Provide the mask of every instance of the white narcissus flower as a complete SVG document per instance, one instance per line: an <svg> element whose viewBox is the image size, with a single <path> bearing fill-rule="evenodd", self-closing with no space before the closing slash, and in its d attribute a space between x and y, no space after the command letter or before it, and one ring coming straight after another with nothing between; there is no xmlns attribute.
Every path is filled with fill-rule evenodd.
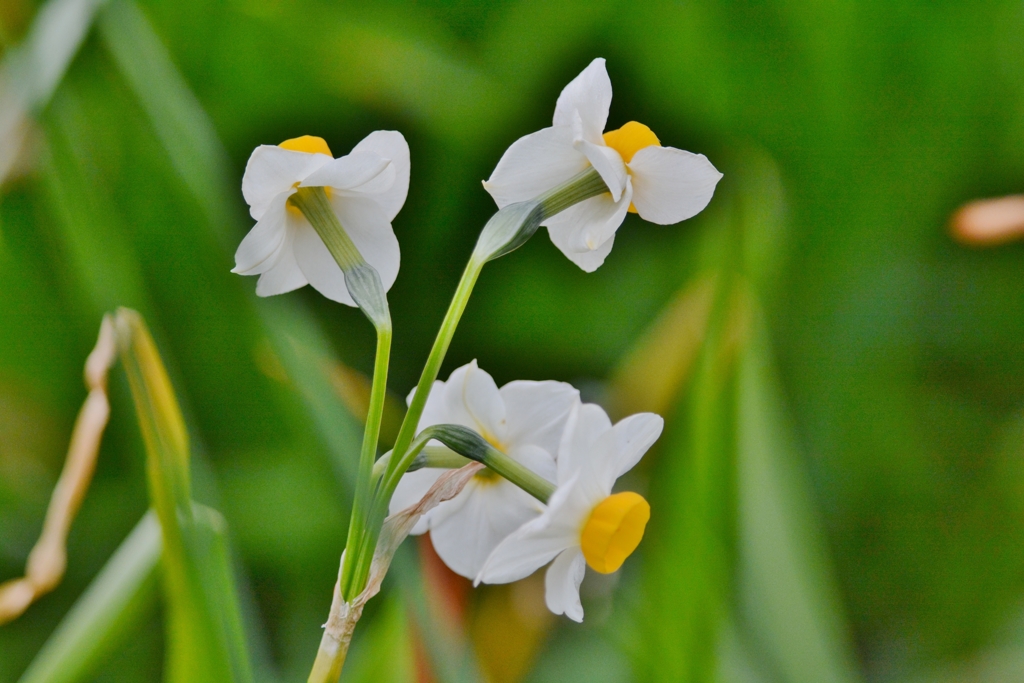
<svg viewBox="0 0 1024 683"><path fill-rule="evenodd" d="M629 122L617 130L604 133L613 91L603 58L597 58L563 90L557 101L552 126L518 139L505 153L484 186L500 208L512 203L531 200L555 188L592 166L611 191L584 201L544 221L552 241L568 258L589 273L598 268L611 250L615 233L628 210L655 224L673 224L696 215L706 207L722 174L702 155L662 146L654 133L642 123Z"/></svg>
<svg viewBox="0 0 1024 683"><path fill-rule="evenodd" d="M323 138L304 136L286 141L277 146L263 145L256 148L248 161L242 183L242 191L256 224L241 243L235 255L235 273L260 276L256 289L258 296L269 296L292 291L308 283L329 299L352 306L356 306L345 285L343 273L317 232L302 213L289 199L301 187L324 187L332 207L345 231L364 259L377 270L385 291L390 289L399 271L400 251L391 223L405 202L409 183L410 158L408 146L402 134L395 131L375 131L357 144L349 155L335 159Z"/></svg>
<svg viewBox="0 0 1024 683"><path fill-rule="evenodd" d="M614 426L601 408L592 404L582 404L575 407L569 419L557 457L557 488L544 512L509 535L490 555L476 579L477 583L508 583L525 577L554 559L546 574L546 603L552 612L582 621L583 613L578 591L587 565L601 573L615 572L639 544L650 515L650 507L643 497L633 492L611 493L615 481L635 465L661 434L664 419L652 413L642 413L624 419Z"/></svg>
<svg viewBox="0 0 1024 683"><path fill-rule="evenodd" d="M447 382L435 381L417 429L439 424L457 424L473 429L496 448L549 481L554 482L556 473L555 456L571 409L579 400L577 391L569 384L553 381L513 381L498 389L493 379L474 362L453 371ZM450 569L467 578L475 577L490 553L502 539L543 510L544 505L518 487L489 470L483 470L470 481L458 496L439 505L421 518L411 533L420 535L429 529L435 550ZM446 470L426 468L405 474L398 485L390 503L390 511L394 513L416 503Z"/></svg>

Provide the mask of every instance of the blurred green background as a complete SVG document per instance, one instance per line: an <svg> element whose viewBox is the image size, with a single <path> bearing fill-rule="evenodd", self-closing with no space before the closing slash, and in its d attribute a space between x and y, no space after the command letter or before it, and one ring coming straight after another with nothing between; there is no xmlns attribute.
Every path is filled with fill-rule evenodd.
<svg viewBox="0 0 1024 683"><path fill-rule="evenodd" d="M303 134L321 135L340 156L373 129L399 129L412 146L409 202L393 224L402 247L402 271L389 296L396 330L389 388L401 397L413 386L477 233L495 207L479 185L515 138L548 125L560 89L596 56L606 57L615 92L608 127L642 120L668 145L706 154L725 175L707 211L684 224L660 228L629 215L603 268L587 276L558 253L544 234L485 269L441 375L475 358L501 383L520 378L569 380L617 414L656 409L668 418L666 433L628 485L649 495L654 516L640 551L617 576L584 581L585 624L546 617L536 578L511 587L473 590L440 570L426 547L412 540L363 622L343 681L492 681L954 682L1024 680L1024 249L964 247L948 237L948 218L962 202L1024 189L1024 5L1020 2L489 2L93 0L0 0L0 513L0 580L19 576L37 535L84 392L80 373L104 312L125 304L145 315L172 376L192 434L197 496L227 517L257 681L305 681L326 617L344 535L359 429L351 396L372 366L373 332L358 311L333 304L309 288L267 301L254 296L255 280L231 275L233 249L251 226L239 188L250 150ZM17 680L61 619L147 508L141 439L122 372L111 383L113 411L94 482L71 534L65 582L0 632L0 683ZM163 659L161 601L155 590L136 624L91 675L97 681L159 681Z"/></svg>

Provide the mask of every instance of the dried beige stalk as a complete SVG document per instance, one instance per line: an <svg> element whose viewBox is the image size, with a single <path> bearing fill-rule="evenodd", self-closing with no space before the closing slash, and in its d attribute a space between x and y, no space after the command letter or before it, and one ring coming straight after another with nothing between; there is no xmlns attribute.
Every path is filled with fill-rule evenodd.
<svg viewBox="0 0 1024 683"><path fill-rule="evenodd" d="M40 538L29 555L24 577L0 584L0 625L18 617L40 596L54 589L63 577L67 565L66 544L69 531L87 490L94 472L101 439L109 418L110 410L107 394L107 375L117 356L116 334L110 316L104 316L97 343L87 359L84 374L89 393L77 418L72 434L64 467L51 498Z"/></svg>

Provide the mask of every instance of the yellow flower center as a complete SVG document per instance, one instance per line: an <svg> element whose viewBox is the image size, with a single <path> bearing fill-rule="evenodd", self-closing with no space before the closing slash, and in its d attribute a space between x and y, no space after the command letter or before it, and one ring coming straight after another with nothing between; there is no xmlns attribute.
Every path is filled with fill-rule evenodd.
<svg viewBox="0 0 1024 683"><path fill-rule="evenodd" d="M638 122L632 121L623 125L620 129L604 133L603 138L606 145L619 153L625 163L629 163L638 150L651 146L660 146L660 141L650 128ZM632 213L638 213L632 202L628 210Z"/></svg>
<svg viewBox="0 0 1024 683"><path fill-rule="evenodd" d="M646 147L654 145L660 146L660 141L650 128L638 122L632 121L627 123L617 130L606 132L603 136L605 144L618 152L626 163L630 162L637 151Z"/></svg>
<svg viewBox="0 0 1024 683"><path fill-rule="evenodd" d="M646 525L650 517L650 506L642 496L633 492L621 492L607 497L593 509L581 533L581 548L587 563L594 570L601 573L611 573L619 569L627 557L633 553L642 539Z"/></svg>
<svg viewBox="0 0 1024 683"><path fill-rule="evenodd" d="M283 142L278 145L280 148L288 150L309 153L319 153L334 157L331 151L324 139L316 136L305 135L300 137L290 139Z"/></svg>

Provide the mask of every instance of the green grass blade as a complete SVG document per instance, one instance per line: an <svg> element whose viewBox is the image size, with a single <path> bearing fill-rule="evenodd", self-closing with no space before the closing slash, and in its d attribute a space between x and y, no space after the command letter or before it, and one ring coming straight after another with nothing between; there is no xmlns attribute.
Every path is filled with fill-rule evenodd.
<svg viewBox="0 0 1024 683"><path fill-rule="evenodd" d="M28 35L22 44L6 53L0 68L0 185L14 164L22 148L27 130L27 117L41 111L49 101L89 31L96 11L105 0L49 0L38 12Z"/></svg>
<svg viewBox="0 0 1024 683"><path fill-rule="evenodd" d="M117 66L139 100L150 119L156 134L172 165L201 206L209 222L222 242L230 239L230 203L225 196L225 179L228 174L227 156L209 119L177 69L156 33L141 9L132 0L112 0L99 16L98 25L101 35Z"/></svg>
<svg viewBox="0 0 1024 683"><path fill-rule="evenodd" d="M130 631L141 619L154 600L157 581L157 568L161 553L161 536L159 524L154 514L148 513L135 527L51 636L20 679L20 683L75 683L90 680L98 665L129 637Z"/></svg>
<svg viewBox="0 0 1024 683"><path fill-rule="evenodd" d="M755 317L754 332L740 355L737 403L738 572L740 613L753 638L788 683L851 683L858 680L855 658L814 508L783 409L784 402L771 362L761 321Z"/></svg>
<svg viewBox="0 0 1024 683"><path fill-rule="evenodd" d="M182 416L166 371L141 316L133 311L120 309L115 322L121 346L122 361L127 373L147 454L147 474L151 498L163 532L164 544L164 585L168 608L167 680L171 683L217 683L252 680L245 651L233 591L224 578L225 562L222 544L212 542L208 513L200 520L195 517L190 495L188 440Z"/></svg>
<svg viewBox="0 0 1024 683"><path fill-rule="evenodd" d="M405 543L398 550L393 558L390 571L404 596L408 614L415 624L421 637L434 674L442 683L478 683L483 677L471 643L464 630L447 619L429 604L427 589L417 556L415 544Z"/></svg>
<svg viewBox="0 0 1024 683"><path fill-rule="evenodd" d="M651 491L652 518L644 558L644 604L640 613L641 638L636 663L645 681L711 681L714 677L720 628L729 595L732 557L730 519L733 462L732 411L731 399L734 390L735 298L726 287L717 299L706 342L697 361L691 389L678 406L657 456Z"/></svg>
<svg viewBox="0 0 1024 683"><path fill-rule="evenodd" d="M224 634L228 653L236 681L251 681L253 677L249 659L236 586L234 581L225 520L218 511L195 503L194 510L198 540L207 561L201 565L204 591L215 607L215 615Z"/></svg>

